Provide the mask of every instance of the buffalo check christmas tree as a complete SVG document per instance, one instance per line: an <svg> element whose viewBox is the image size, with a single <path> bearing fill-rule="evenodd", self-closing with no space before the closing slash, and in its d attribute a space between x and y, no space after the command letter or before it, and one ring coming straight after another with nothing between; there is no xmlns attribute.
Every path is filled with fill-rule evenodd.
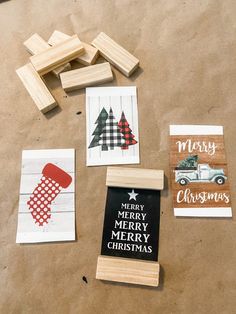
<svg viewBox="0 0 236 314"><path fill-rule="evenodd" d="M121 147L124 143L125 145L125 140L123 135L121 132L117 121L115 121L115 118L113 114L112 108L110 108L109 114L102 132L101 137L100 144L102 147L102 151L107 151L108 147L112 150L116 147Z"/></svg>
<svg viewBox="0 0 236 314"><path fill-rule="evenodd" d="M104 107L100 113L95 123L97 125L95 129L92 134L93 138L88 148L96 147L97 146L101 146L101 151L108 151L108 148L112 150L116 147L120 147L122 149L128 149L129 145L133 145L138 142L134 139L135 136L133 135L128 122L123 111L122 112L121 117L119 124L115 119L112 108L110 108L109 115Z"/></svg>
<svg viewBox="0 0 236 314"><path fill-rule="evenodd" d="M94 136L89 146L89 148L95 147L100 145L99 142L100 141L102 132L104 127L105 127L106 121L108 117L108 114L104 107L100 113L95 123L97 125L93 133L91 134Z"/></svg>
<svg viewBox="0 0 236 314"><path fill-rule="evenodd" d="M129 128L129 124L127 120L126 119L124 112L122 111L121 119L120 120L118 124L118 125L120 128L121 132L124 136L125 140L125 145L124 143L121 147L121 149L128 149L129 147L129 145L133 145L137 143L137 141L133 138L136 137L132 134L132 130Z"/></svg>

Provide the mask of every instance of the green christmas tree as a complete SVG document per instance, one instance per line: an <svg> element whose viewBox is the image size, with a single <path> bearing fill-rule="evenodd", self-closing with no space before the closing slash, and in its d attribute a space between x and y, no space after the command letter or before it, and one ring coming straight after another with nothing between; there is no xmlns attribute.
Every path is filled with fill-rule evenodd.
<svg viewBox="0 0 236 314"><path fill-rule="evenodd" d="M91 134L94 136L88 148L90 148L95 147L100 145L99 142L100 141L102 132L104 127L105 127L107 118L108 118L108 114L104 107L103 108L100 113L95 123L97 125L93 133Z"/></svg>
<svg viewBox="0 0 236 314"><path fill-rule="evenodd" d="M198 157L198 155L192 155L194 156L189 156L185 158L186 159L180 161L178 164L178 168L190 168L197 167Z"/></svg>

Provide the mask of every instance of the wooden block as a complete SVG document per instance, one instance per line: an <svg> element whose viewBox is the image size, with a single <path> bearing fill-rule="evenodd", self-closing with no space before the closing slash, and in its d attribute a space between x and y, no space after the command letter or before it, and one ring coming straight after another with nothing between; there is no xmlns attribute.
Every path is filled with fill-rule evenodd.
<svg viewBox="0 0 236 314"><path fill-rule="evenodd" d="M107 172L106 185L112 187L120 187L148 189L163 190L164 186L164 171L162 170L145 169L135 168L112 167L111 167L107 167Z"/></svg>
<svg viewBox="0 0 236 314"><path fill-rule="evenodd" d="M28 52L33 55L37 54L41 52L42 52L50 47L44 39L36 33L35 33L23 43L23 44Z"/></svg>
<svg viewBox="0 0 236 314"><path fill-rule="evenodd" d="M93 40L92 45L94 46L98 49L100 54L108 61L118 69L125 75L128 77L132 74L139 65L139 60L122 47L113 40L108 36L104 33L102 32Z"/></svg>
<svg viewBox="0 0 236 314"><path fill-rule="evenodd" d="M62 42L71 37L71 36L68 35L60 31L55 30L52 34L48 41L48 44L52 46L53 46Z"/></svg>
<svg viewBox="0 0 236 314"><path fill-rule="evenodd" d="M86 65L90 65L94 64L98 56L98 49L94 48L94 47L84 42L82 42L83 47L84 45L85 53L81 56L79 57L75 60L82 64L88 66ZM48 42L49 45L54 46L54 45L64 41L65 40L71 37L71 36L68 35L59 31L55 30L49 39Z"/></svg>
<svg viewBox="0 0 236 314"><path fill-rule="evenodd" d="M71 65L69 62L64 65L58 67L53 70L52 73L58 78L60 78L60 74L63 72L65 72L71 70Z"/></svg>
<svg viewBox="0 0 236 314"><path fill-rule="evenodd" d="M30 63L16 70L16 72L27 90L37 106L39 110L43 113L45 113L57 106L57 104L55 100L47 88L42 79L39 75L35 70L33 66Z"/></svg>
<svg viewBox="0 0 236 314"><path fill-rule="evenodd" d="M64 64L74 59L80 55L84 53L84 48L81 42L76 35L75 35L70 38L40 53L31 57L30 56L30 60L37 72L41 75L43 75Z"/></svg>
<svg viewBox="0 0 236 314"><path fill-rule="evenodd" d="M96 85L111 81L113 80L113 75L111 69L110 64L106 62L107 63L98 64L78 69L62 73L61 72L60 79L61 77L62 86L65 91L71 91L73 90Z"/></svg>
<svg viewBox="0 0 236 314"><path fill-rule="evenodd" d="M27 51L33 55L40 53L44 51L49 48L50 48L50 45L40 36L36 33L24 42L24 46L26 47ZM71 67L70 63L67 63L67 64L60 66L56 68L52 71L55 76L59 78L59 74L62 72L67 71L71 69Z"/></svg>
<svg viewBox="0 0 236 314"><path fill-rule="evenodd" d="M147 261L116 257L111 257L100 255L98 258L97 264L96 279L114 281L135 284L151 286L157 287L159 283L159 271L160 267L158 262Z"/></svg>

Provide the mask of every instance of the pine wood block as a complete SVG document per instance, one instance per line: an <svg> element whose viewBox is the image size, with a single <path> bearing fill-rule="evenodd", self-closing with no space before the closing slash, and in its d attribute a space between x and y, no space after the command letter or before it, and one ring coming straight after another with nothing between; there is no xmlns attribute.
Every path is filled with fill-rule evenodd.
<svg viewBox="0 0 236 314"><path fill-rule="evenodd" d="M140 260L125 258L116 257L112 257L100 255L97 262L96 279L114 281L135 284L151 286L157 287L159 283L159 272L160 266L158 262Z"/></svg>
<svg viewBox="0 0 236 314"><path fill-rule="evenodd" d="M85 53L81 56L79 57L75 60L82 64L88 66L86 65L90 65L94 64L98 56L98 49L97 49L90 45L84 42L82 42L83 47L84 45ZM55 30L49 39L48 42L49 45L54 46L54 45L64 41L69 38L72 37L62 32Z"/></svg>
<svg viewBox="0 0 236 314"><path fill-rule="evenodd" d="M23 44L28 52L33 55L37 54L41 52L42 52L50 47L44 39L36 33L34 34L26 40Z"/></svg>
<svg viewBox="0 0 236 314"><path fill-rule="evenodd" d="M104 33L102 32L93 40L92 45L94 46L98 49L100 54L108 61L113 65L125 75L128 77L135 71L139 65L139 60L118 44L108 36Z"/></svg>
<svg viewBox="0 0 236 314"><path fill-rule="evenodd" d="M74 59L80 55L84 53L84 48L82 44L77 35L73 35L72 37L38 54L31 57L30 56L30 60L37 72L41 75L43 75L68 62Z"/></svg>
<svg viewBox="0 0 236 314"><path fill-rule="evenodd" d="M110 65L107 61L106 63L98 64L66 72L62 73L60 75L62 86L65 91L71 91L76 89L80 89L85 87L92 86L100 84L111 81L113 80L113 76Z"/></svg>
<svg viewBox="0 0 236 314"><path fill-rule="evenodd" d="M112 167L111 167L107 167L107 172L106 185L112 187L120 187L148 189L163 190L164 186L164 171L162 170L145 169L135 168Z"/></svg>
<svg viewBox="0 0 236 314"><path fill-rule="evenodd" d="M30 95L40 111L43 113L45 113L57 106L57 104L55 100L47 88L41 77L39 75L35 70L33 66L30 63L16 70L16 72L27 90Z"/></svg>
<svg viewBox="0 0 236 314"><path fill-rule="evenodd" d="M44 51L49 48L50 48L50 45L40 36L36 33L35 33L28 39L23 43L25 47L30 54L35 55ZM59 74L62 72L67 71L71 69L71 67L70 63L67 63L67 64L60 66L56 68L52 71L55 76L59 78Z"/></svg>

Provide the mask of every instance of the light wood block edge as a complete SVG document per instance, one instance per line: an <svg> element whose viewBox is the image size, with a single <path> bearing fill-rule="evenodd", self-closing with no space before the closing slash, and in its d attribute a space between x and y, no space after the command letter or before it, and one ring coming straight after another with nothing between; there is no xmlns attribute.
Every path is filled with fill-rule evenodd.
<svg viewBox="0 0 236 314"><path fill-rule="evenodd" d="M66 92L91 86L99 85L113 80L113 74L109 63L107 62L105 63L97 64L82 68L62 73L61 73L60 77L61 79L62 87Z"/></svg>
<svg viewBox="0 0 236 314"><path fill-rule="evenodd" d="M36 55L30 57L30 60L37 72L41 75L43 75L68 62L75 59L85 51L83 46L77 35L74 35L66 40L54 46L49 47L48 49Z"/></svg>
<svg viewBox="0 0 236 314"><path fill-rule="evenodd" d="M38 108L42 113L46 113L58 105L48 89L47 88L43 80L35 70L31 63L29 63L16 70L16 72L28 92Z"/></svg>
<svg viewBox="0 0 236 314"><path fill-rule="evenodd" d="M93 65L95 62L99 54L99 53L98 49L89 44L82 42L83 47L84 45L85 53L82 55L74 60L86 66ZM55 30L52 34L48 41L48 43L50 46L54 46L54 45L64 41L65 40L71 37L71 36L57 30Z"/></svg>
<svg viewBox="0 0 236 314"><path fill-rule="evenodd" d="M160 266L158 262L139 260L127 258L114 257L99 255L97 262L96 279L128 283L133 284L144 285L156 287L159 285L159 276Z"/></svg>
<svg viewBox="0 0 236 314"><path fill-rule="evenodd" d="M99 50L99 54L102 56L126 76L129 77L139 66L139 60L133 55L129 52L123 47L116 42L106 34L102 32L97 35L97 36L92 42L91 44Z"/></svg>
<svg viewBox="0 0 236 314"><path fill-rule="evenodd" d="M71 69L71 65L69 62L64 65L58 67L53 70L52 72L59 80L60 78L60 74L64 72L70 71Z"/></svg>
<svg viewBox="0 0 236 314"><path fill-rule="evenodd" d="M39 53L49 48L50 47L46 41L44 41L44 40L39 34L35 33L28 38L28 39L23 42L23 44L27 51L32 55L38 54Z"/></svg>
<svg viewBox="0 0 236 314"><path fill-rule="evenodd" d="M35 55L42 52L49 48L50 48L50 46L39 34L35 33L25 41L24 42L23 44L28 52L32 55ZM60 73L71 69L71 67L70 63L67 63L67 64L60 66L54 69L52 72L57 78L60 78Z"/></svg>
<svg viewBox="0 0 236 314"><path fill-rule="evenodd" d="M76 60L80 63L86 66L93 65L96 61L99 55L99 52L97 48L92 46L93 45L88 44L84 42L82 42L83 45L85 49L85 54L80 57L79 56Z"/></svg>
<svg viewBox="0 0 236 314"><path fill-rule="evenodd" d="M107 167L106 185L112 187L120 187L148 189L160 190L164 190L164 171L162 170L147 169L137 168L115 167Z"/></svg>

